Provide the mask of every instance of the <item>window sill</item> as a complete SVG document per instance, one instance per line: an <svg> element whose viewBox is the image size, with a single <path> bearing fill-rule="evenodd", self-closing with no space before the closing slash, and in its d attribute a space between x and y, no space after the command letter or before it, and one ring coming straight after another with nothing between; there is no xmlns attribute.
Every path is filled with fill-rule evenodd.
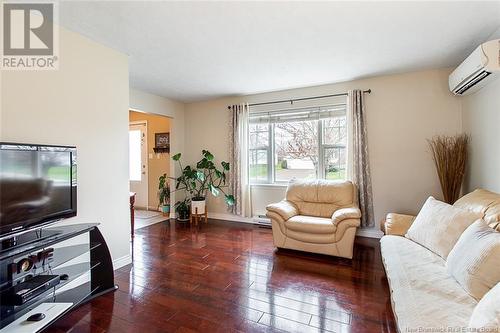
<svg viewBox="0 0 500 333"><path fill-rule="evenodd" d="M286 183L281 184L275 183L253 183L255 184L250 184L250 187L263 187L280 188L285 188L289 185Z"/></svg>

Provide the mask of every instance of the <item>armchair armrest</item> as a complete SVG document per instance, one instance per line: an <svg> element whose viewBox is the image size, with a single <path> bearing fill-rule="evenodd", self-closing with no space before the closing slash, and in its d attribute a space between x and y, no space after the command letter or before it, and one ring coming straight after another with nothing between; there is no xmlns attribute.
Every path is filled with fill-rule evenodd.
<svg viewBox="0 0 500 333"><path fill-rule="evenodd" d="M285 200L283 200L277 203L270 204L266 207L267 211L276 213L282 217L285 221L296 215L299 213L297 208L292 202Z"/></svg>
<svg viewBox="0 0 500 333"><path fill-rule="evenodd" d="M416 216L401 214L393 213L389 213L386 217L385 221L382 222L382 231L387 235L395 235L404 236L412 224Z"/></svg>
<svg viewBox="0 0 500 333"><path fill-rule="evenodd" d="M346 208L342 208L335 211L332 215L332 220L334 225L336 225L342 221L348 219L360 219L361 217L361 212L359 208L355 207L350 207Z"/></svg>

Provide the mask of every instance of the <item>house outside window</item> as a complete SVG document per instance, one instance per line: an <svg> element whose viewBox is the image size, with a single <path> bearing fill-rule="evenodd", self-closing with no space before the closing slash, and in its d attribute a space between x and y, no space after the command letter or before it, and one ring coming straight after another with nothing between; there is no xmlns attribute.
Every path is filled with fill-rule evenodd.
<svg viewBox="0 0 500 333"><path fill-rule="evenodd" d="M254 112L250 113L249 138L249 167L250 183L255 184L284 184L294 179L345 179L347 166L347 124L345 103L331 106L309 107L276 111Z"/></svg>

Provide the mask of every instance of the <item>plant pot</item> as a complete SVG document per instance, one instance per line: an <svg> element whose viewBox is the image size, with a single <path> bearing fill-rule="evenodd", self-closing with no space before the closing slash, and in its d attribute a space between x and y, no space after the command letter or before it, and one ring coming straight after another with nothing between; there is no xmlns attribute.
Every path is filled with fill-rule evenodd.
<svg viewBox="0 0 500 333"><path fill-rule="evenodd" d="M167 205L162 205L161 207L161 211L163 214L167 214L170 213L170 206L169 204Z"/></svg>
<svg viewBox="0 0 500 333"><path fill-rule="evenodd" d="M189 219L189 210L180 210L182 211L177 211L177 220L178 220L182 222L190 220Z"/></svg>
<svg viewBox="0 0 500 333"><path fill-rule="evenodd" d="M191 214L205 214L206 204L206 199L203 197L193 197L191 201Z"/></svg>

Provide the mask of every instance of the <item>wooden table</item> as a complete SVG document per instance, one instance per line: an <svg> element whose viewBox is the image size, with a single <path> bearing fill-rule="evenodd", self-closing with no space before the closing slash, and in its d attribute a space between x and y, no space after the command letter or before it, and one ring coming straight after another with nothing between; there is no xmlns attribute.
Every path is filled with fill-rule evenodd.
<svg viewBox="0 0 500 333"><path fill-rule="evenodd" d="M136 193L134 192L129 192L130 207L131 225L131 237L134 237L134 222L135 218L134 207L136 197Z"/></svg>

